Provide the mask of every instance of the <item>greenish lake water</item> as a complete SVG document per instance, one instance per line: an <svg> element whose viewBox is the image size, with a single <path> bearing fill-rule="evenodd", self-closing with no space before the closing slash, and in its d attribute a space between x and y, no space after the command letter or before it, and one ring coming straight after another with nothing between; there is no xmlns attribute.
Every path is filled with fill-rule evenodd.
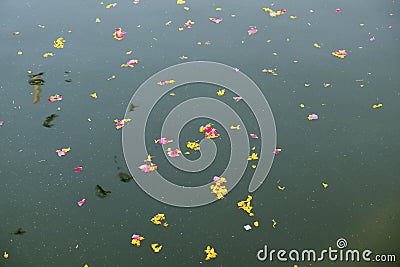
<svg viewBox="0 0 400 267"><path fill-rule="evenodd" d="M130 1L122 1L108 9L98 1L1 0L0 5L0 121L4 122L0 129L0 266L18 267L77 266L103 267L118 266L273 266L374 266L374 263L320 262L260 262L255 254L267 244L270 249L299 249L312 248L318 251L336 246L337 239L345 238L350 249L370 249L374 254L396 254L398 263L375 263L375 266L398 266L400 259L400 166L399 162L400 66L400 1L341 1L209 1L187 0L185 5L177 5L175 1L158 1L142 0L137 6ZM114 119L122 119L136 89L152 75L172 65L197 60L215 61L239 68L259 86L271 106L277 129L277 147L281 148L263 185L253 195L254 218L237 208L237 202L247 198L247 188L253 171L249 165L241 182L222 200L199 208L176 208L156 201L140 189L134 181L123 183L118 178L118 172L128 172L123 155L120 130L115 130ZM155 157L160 171L174 182L189 186L207 184L216 173L221 173L229 158L230 147L224 130L216 126L222 137L215 140L218 147L218 158L203 174L182 173L169 165L158 146L150 142L149 150ZM216 97L217 86L191 84L177 88L175 98L167 96L160 101L151 116L148 140L159 138L163 116L182 100L201 95ZM34 74L44 72L41 99L33 105L34 89L28 82L28 69ZM209 120L202 118L187 125L182 132L183 139L199 139L198 127ZM243 105L235 110L250 128L258 126L248 106ZM166 214L169 227L154 226L149 220L159 212ZM218 252L217 258L206 262L204 250L209 244ZM140 248L130 244L133 232L145 236ZM105 198L97 198L95 188L97 184L112 192ZM127 32L123 41L116 41L112 35L117 26ZM57 114L52 128L43 127L42 122L51 114ZM287 10L286 14L272 18L263 9ZM52 44L60 36L66 40L63 50L54 48ZM119 66L133 58L140 60L134 69ZM341 60L330 53L344 48L349 55ZM58 157L55 150L71 146L71 150L65 157ZM257 220L261 226L246 232L242 227ZM56 94L63 95L63 101L51 103L46 98ZM154 242L164 246L158 255L149 247ZM195 22L191 29L178 30L189 19ZM221 24L210 23L209 17L223 17ZM308 121L307 116L313 113L320 115L318 121ZM27 232L22 235L11 235L19 226ZM274 69L278 76L262 73L264 68ZM250 37L247 33L251 25L259 31ZM85 197L87 201L81 208L75 203ZM54 52L54 57L42 57L45 52ZM73 172L78 165L84 167L80 173ZM227 103L233 95L226 92ZM98 99L89 97L96 91ZM384 105L380 108L372 108L379 103Z"/></svg>

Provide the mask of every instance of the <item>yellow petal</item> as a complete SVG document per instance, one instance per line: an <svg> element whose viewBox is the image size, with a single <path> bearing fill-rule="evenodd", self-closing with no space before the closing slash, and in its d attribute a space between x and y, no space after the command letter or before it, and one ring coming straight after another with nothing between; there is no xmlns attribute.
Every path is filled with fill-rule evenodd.
<svg viewBox="0 0 400 267"><path fill-rule="evenodd" d="M259 222L257 221L256 221L252 224L256 227L260 226L259 225Z"/></svg>
<svg viewBox="0 0 400 267"><path fill-rule="evenodd" d="M100 23L101 21L101 19L100 18L96 18L95 21L96 23Z"/></svg>

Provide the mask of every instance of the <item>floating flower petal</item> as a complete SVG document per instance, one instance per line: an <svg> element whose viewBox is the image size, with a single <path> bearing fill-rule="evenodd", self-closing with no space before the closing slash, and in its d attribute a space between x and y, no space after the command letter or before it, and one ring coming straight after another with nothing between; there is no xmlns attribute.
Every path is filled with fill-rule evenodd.
<svg viewBox="0 0 400 267"><path fill-rule="evenodd" d="M221 22L222 22L223 18L209 18L210 21L215 23L218 24Z"/></svg>
<svg viewBox="0 0 400 267"><path fill-rule="evenodd" d="M113 35L116 40L122 40L125 36L126 32L125 31L121 31L123 30L119 27L114 29L116 30L115 31Z"/></svg>
<svg viewBox="0 0 400 267"><path fill-rule="evenodd" d="M129 67L133 68L134 66L134 65L138 64L139 61L136 59L132 59L127 62L123 64L121 64L121 67Z"/></svg>
<svg viewBox="0 0 400 267"><path fill-rule="evenodd" d="M48 98L48 101L53 102L62 101L63 98L62 95L61 95L55 94L57 95L51 96Z"/></svg>
<svg viewBox="0 0 400 267"><path fill-rule="evenodd" d="M248 35L253 35L257 33L258 32L257 28L253 27L251 27L248 31Z"/></svg>
<svg viewBox="0 0 400 267"><path fill-rule="evenodd" d="M77 205L80 207L84 205L86 201L86 198L83 198L83 199L77 202Z"/></svg>
<svg viewBox="0 0 400 267"><path fill-rule="evenodd" d="M307 119L311 121L312 120L318 120L318 118L319 118L317 114L311 114L309 115L308 115Z"/></svg>
<svg viewBox="0 0 400 267"><path fill-rule="evenodd" d="M155 253L157 253L161 251L162 247L162 245L157 244L159 243L153 243L155 244L151 244L151 247Z"/></svg>
<svg viewBox="0 0 400 267"><path fill-rule="evenodd" d="M125 125L125 123L127 123L131 121L132 120L128 118L126 119L119 120L117 119L114 120L116 128L116 129L120 129L124 127Z"/></svg>
<svg viewBox="0 0 400 267"><path fill-rule="evenodd" d="M57 153L59 157L64 156L69 152L70 152L71 149L69 147L67 148L63 148L60 150L56 150L56 154Z"/></svg>
<svg viewBox="0 0 400 267"><path fill-rule="evenodd" d="M207 260L209 260L217 257L217 253L215 252L214 248L210 247L211 246L206 246L208 247L204 250L207 255L206 256L205 260L209 261Z"/></svg>
<svg viewBox="0 0 400 267"><path fill-rule="evenodd" d="M331 53L332 55L337 57L341 59L345 58L348 54L346 51L347 50L337 50Z"/></svg>

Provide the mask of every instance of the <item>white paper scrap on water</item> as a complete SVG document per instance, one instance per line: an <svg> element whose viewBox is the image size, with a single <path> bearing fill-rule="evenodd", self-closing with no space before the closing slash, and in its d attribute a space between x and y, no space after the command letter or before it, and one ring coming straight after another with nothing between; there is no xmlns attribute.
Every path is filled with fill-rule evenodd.
<svg viewBox="0 0 400 267"><path fill-rule="evenodd" d="M252 229L253 228L249 225L245 225L244 228L247 232L248 231Z"/></svg>

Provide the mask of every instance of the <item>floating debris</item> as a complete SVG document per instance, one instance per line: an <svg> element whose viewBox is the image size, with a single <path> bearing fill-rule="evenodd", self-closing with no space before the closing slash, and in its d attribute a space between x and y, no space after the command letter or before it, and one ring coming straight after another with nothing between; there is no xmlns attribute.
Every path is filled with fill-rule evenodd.
<svg viewBox="0 0 400 267"><path fill-rule="evenodd" d="M111 191L103 189L100 185L97 184L96 187L96 195L101 198L103 198L107 197L110 192L111 194Z"/></svg>
<svg viewBox="0 0 400 267"><path fill-rule="evenodd" d="M59 116L55 114L52 114L48 116L43 123L43 126L47 128L51 128L51 127L55 125L51 124L52 121L57 117Z"/></svg>
<svg viewBox="0 0 400 267"><path fill-rule="evenodd" d="M22 235L26 233L26 231L22 228L20 227L18 228L13 232L9 234L18 235Z"/></svg>
<svg viewBox="0 0 400 267"><path fill-rule="evenodd" d="M119 172L118 175L118 177L121 179L119 180L126 183L129 182L134 178L131 175L123 172Z"/></svg>

